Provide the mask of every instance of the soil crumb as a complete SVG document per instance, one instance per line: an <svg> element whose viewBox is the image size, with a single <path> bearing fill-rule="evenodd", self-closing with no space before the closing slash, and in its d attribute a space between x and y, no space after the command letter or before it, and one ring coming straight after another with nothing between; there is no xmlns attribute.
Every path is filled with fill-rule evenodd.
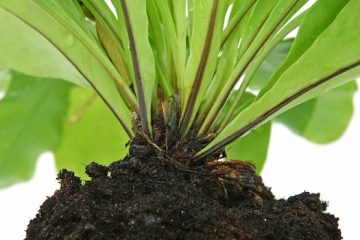
<svg viewBox="0 0 360 240"><path fill-rule="evenodd" d="M261 178L255 174L255 169L251 164L239 161L221 162L212 162L196 167L187 167L174 160L168 159L152 148L142 144L131 144L129 155L122 161L118 161L107 167L93 163L87 166L86 172L92 179L84 184L71 171L63 170L57 175L62 187L44 202L35 219L31 220L27 230L26 240L71 240L75 239L96 240L127 239L125 240L182 239L208 240L225 239L288 240L333 240L342 239L338 224L338 219L326 212L327 204L321 201L319 195L305 192L287 199L276 200L268 187L264 185Z"/></svg>

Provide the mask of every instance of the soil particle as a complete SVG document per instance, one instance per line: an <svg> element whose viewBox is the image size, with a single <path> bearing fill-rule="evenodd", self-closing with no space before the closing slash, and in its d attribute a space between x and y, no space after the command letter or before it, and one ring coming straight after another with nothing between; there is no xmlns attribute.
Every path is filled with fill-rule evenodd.
<svg viewBox="0 0 360 240"><path fill-rule="evenodd" d="M77 239L96 240L125 239L129 240L174 239L224 239L289 240L337 240L342 238L338 226L338 219L325 212L327 205L319 199L319 194L303 193L286 199L275 200L269 188L265 187L252 165L241 161L219 162L211 162L205 165L191 168L183 167L164 157L152 148L147 146L145 142L131 143L129 155L122 161L118 161L107 167L93 163L86 167L86 172L92 179L82 185L79 178L65 169L59 173L60 189L44 202L35 219L31 220L27 230L27 240L40 240L44 239L55 240L70 240Z"/></svg>

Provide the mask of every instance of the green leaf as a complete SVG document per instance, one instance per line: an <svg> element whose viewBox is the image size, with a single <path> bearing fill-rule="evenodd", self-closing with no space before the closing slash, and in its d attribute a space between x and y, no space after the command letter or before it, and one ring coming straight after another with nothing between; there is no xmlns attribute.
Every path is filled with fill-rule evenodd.
<svg viewBox="0 0 360 240"><path fill-rule="evenodd" d="M284 61L287 55L288 54L293 42L292 40L287 40L281 42L273 49L260 66L256 72L249 85L250 88L255 90L259 90L263 88L269 80L274 72L279 68Z"/></svg>
<svg viewBox="0 0 360 240"><path fill-rule="evenodd" d="M132 83L126 67L126 63L124 59L118 44L114 41L114 39L108 31L106 31L104 27L99 23L97 23L97 32L105 51L111 60L114 65L117 69L122 77L126 82L129 86Z"/></svg>
<svg viewBox="0 0 360 240"><path fill-rule="evenodd" d="M224 31L224 33L222 37L222 45L226 44L225 43L232 34L236 28L238 28L240 24L243 20L245 16L246 15L247 15L256 2L256 0L244 0L246 1L240 0L235 0L232 7L230 17L227 25Z"/></svg>
<svg viewBox="0 0 360 240"><path fill-rule="evenodd" d="M146 6L149 19L149 40L154 52L154 56L156 57L158 64L159 65L163 68L165 73L162 74L166 75L166 69L168 61L168 46L167 46L165 34L162 25L162 21L158 10L156 4L156 0L148 0Z"/></svg>
<svg viewBox="0 0 360 240"><path fill-rule="evenodd" d="M287 126L298 135L300 135L313 142L322 144L334 141L341 137L345 131L352 117L354 108L353 105L353 98L357 88L356 82L353 81L332 90L319 97L304 103L291 109L277 117L276 119Z"/></svg>
<svg viewBox="0 0 360 240"><path fill-rule="evenodd" d="M132 61L131 55L131 51L129 47L129 39L127 31L126 24L124 20L123 10L122 9L121 2L118 0L110 0L113 5L116 11L117 20L118 24L117 30L119 31L119 35L124 49L123 54L124 52L124 58L126 61L126 65L132 80L133 84L135 85L134 67ZM93 1L93 3L97 3L100 1Z"/></svg>
<svg viewBox="0 0 360 240"><path fill-rule="evenodd" d="M167 66L168 70L168 81L172 82L172 86L176 86L174 74L179 72L177 69L178 67L175 61L179 60L178 59L178 46L177 41L176 30L174 22L172 17L171 8L168 2L162 2L154 0L155 4L156 5L161 19L160 23L162 26L161 30L165 37L165 42L167 46L168 50L168 62Z"/></svg>
<svg viewBox="0 0 360 240"><path fill-rule="evenodd" d="M218 115L231 92L242 77L244 77L245 72L251 63L256 60L256 58L269 40L273 37L284 22L289 16L290 12L299 7L305 1L289 0L270 0L268 1L258 1L248 19L249 23L244 34L255 33L247 38L242 36L240 48L239 60L228 79L222 84L222 89L217 95L217 99L204 120L204 125L208 126L212 124ZM245 78L245 81L241 81L240 90L240 97L245 91L251 78Z"/></svg>
<svg viewBox="0 0 360 240"><path fill-rule="evenodd" d="M257 1L255 4L254 8L253 8L245 26L243 37L240 47L240 55L243 55L257 35L262 28L269 17L272 11L280 0L269 0L267 1Z"/></svg>
<svg viewBox="0 0 360 240"><path fill-rule="evenodd" d="M360 2L356 0L352 0L343 8L338 9L340 12L332 23L319 36L307 50L299 57L297 61L288 68L268 91L242 112L238 114L220 134L199 154L198 159L217 151L236 139L242 136L251 130L270 120L285 111L340 85L348 82L360 75L360 48L358 48L360 41L360 21L358 21L356 13L360 12ZM322 7L327 8L327 4ZM310 24L316 24L315 21Z"/></svg>
<svg viewBox="0 0 360 240"><path fill-rule="evenodd" d="M162 23L163 21L160 16L158 9L156 5L157 0L148 0L146 5L149 19L149 41L152 47L156 61L155 63L156 71L156 79L158 82L158 84L164 93L165 100L174 95L174 90L172 85L174 78L173 68L174 62L171 56L171 52L167 43L166 38L167 35L163 29Z"/></svg>
<svg viewBox="0 0 360 240"><path fill-rule="evenodd" d="M247 161L253 163L256 167L257 173L260 174L266 161L269 145L271 133L271 128L272 122L268 122L268 123L256 129L249 134L235 141L229 145L225 148L227 160L240 160ZM253 94L246 92L242 97L240 102L235 111L235 113L239 113L244 109L251 104L255 97ZM224 107L217 120L217 124L221 123L224 119L223 112L226 112L230 109L237 94L237 90L234 90L227 101Z"/></svg>
<svg viewBox="0 0 360 240"><path fill-rule="evenodd" d="M234 102L236 99L237 94L238 96L238 90L233 90L228 98L226 103L225 103L223 108L216 120L216 123L210 128L211 130L216 129L218 133L220 129L221 131L221 127L219 130L218 128L223 125L226 120L226 116L229 111L233 106L234 108L234 114L237 114L243 110L247 107L254 101L255 97L252 93L246 92L243 95L240 102L236 105L234 107ZM226 122L225 125L226 127Z"/></svg>
<svg viewBox="0 0 360 240"><path fill-rule="evenodd" d="M59 170L65 168L75 172L77 176L79 176L83 179L88 179L84 171L86 165L92 162L96 162L100 164L107 165L114 161L122 159L127 154L127 148L125 145L129 140L126 134L114 117L108 110L101 100L88 90L79 88L73 88L70 94L70 107L68 111L66 120L64 123L62 137L60 144L55 153L56 165Z"/></svg>
<svg viewBox="0 0 360 240"><path fill-rule="evenodd" d="M251 84L255 85L255 91L256 89L256 84L261 89L268 80L265 76L261 76L261 79L254 78L258 70L261 70L261 67L267 67L267 71L270 72L269 76L274 72L284 59L289 50L290 47L281 49L281 47L279 51L279 46L286 45L291 45L293 41L291 39L281 42L285 37L301 23L307 11L305 11L289 21L284 27L280 29L278 33L269 41L265 45L260 51L256 58L250 63L249 67L246 71L243 79L240 85L239 89L238 94L235 98L233 105L229 111L223 123L223 127L233 118L235 109L241 99L247 88L251 88ZM281 51L283 53L282 57L275 54ZM271 60L275 60L274 65L270 65L267 63L271 63ZM299 2L300 6L303 2ZM277 64L276 60L279 62ZM266 59L269 58L269 60Z"/></svg>
<svg viewBox="0 0 360 240"><path fill-rule="evenodd" d="M304 52L313 44L316 39L334 20L340 11L350 0L328 1L324 0L320 0L315 3L307 13L305 19L301 25L299 31L290 51L285 61L281 66L274 74L268 83L264 88L259 95L259 97L261 96L275 84L277 80L286 70L288 68L299 59Z"/></svg>
<svg viewBox="0 0 360 240"><path fill-rule="evenodd" d="M12 68L30 75L49 78L59 78L67 80L83 86L90 86L81 74L66 58L60 51L42 36L26 25L20 20L13 16L2 7L2 3L0 3L0 32L1 30L0 47L2 53L0 57L0 68Z"/></svg>
<svg viewBox="0 0 360 240"><path fill-rule="evenodd" d="M0 101L0 184L0 188L5 187L20 181L28 180L32 175L34 171L36 161L40 154L46 151L55 149L59 142L61 133L63 117L66 113L68 106L68 94L71 84L58 80L50 80L30 77L17 73L13 73L11 83L5 98Z"/></svg>
<svg viewBox="0 0 360 240"><path fill-rule="evenodd" d="M4 96L7 91L10 84L11 78L11 74L8 70L4 69L0 69L0 99Z"/></svg>
<svg viewBox="0 0 360 240"><path fill-rule="evenodd" d="M76 0L56 0L59 4L65 11L68 15L70 17L79 24L80 27L86 32L89 37L93 38L93 40L96 40L96 31L94 25L87 19L84 11L80 4L80 1Z"/></svg>
<svg viewBox="0 0 360 240"><path fill-rule="evenodd" d="M186 66L184 86L184 96L180 96L184 99L182 103L183 109L181 117L182 121L180 129L180 134L185 135L189 129L194 119L199 108L205 92L212 78L215 71L218 59L218 55L221 44L221 39L225 15L227 7L227 1L215 0L205 0L203 1L194 1L194 16L190 47L190 54Z"/></svg>
<svg viewBox="0 0 360 240"><path fill-rule="evenodd" d="M256 167L257 173L260 174L266 161L269 145L271 133L271 122L269 122L264 125L256 129L252 132L246 136L237 140L231 144L226 148L226 154L228 160L238 160L247 161L253 163Z"/></svg>
<svg viewBox="0 0 360 240"><path fill-rule="evenodd" d="M177 50L178 50L176 62L177 80L177 86L179 93L180 96L182 96L183 87L182 85L184 81L185 68L186 64L186 39L187 35L186 30L186 7L187 1L185 0L172 0L173 9L175 26L176 31L177 43Z"/></svg>
<svg viewBox="0 0 360 240"><path fill-rule="evenodd" d="M42 62L42 56L47 56L47 52L41 51L42 55L29 55L29 57L23 54L29 52L33 53L33 48L38 50L44 47L38 43L46 43L45 48L50 45L57 49L57 57L63 58L67 58L67 68L71 62L71 66L68 70L77 69L77 73L81 72L82 78L87 80L92 87L103 99L112 110L122 124L127 130L130 136L132 135L130 111L122 99L126 99L128 104L136 110L137 105L135 97L106 55L97 43L84 32L80 26L71 18L67 14L56 2L40 0L33 1L9 0L4 0L0 2L0 15L3 20L0 29L4 30L8 33L1 36L2 49L6 49L7 53L0 56L0 67L14 68L20 71L28 70L26 66L31 65L30 71L24 72L34 75L38 75L36 71L52 73L51 77L58 78L66 77L59 73L58 68L62 70L60 73L66 72L67 69L57 65L53 62L44 63L40 66L36 65L37 69L34 68L33 64L38 61ZM36 36L40 42L33 41L27 42L32 36ZM27 33L18 38L18 34L24 32ZM66 80L78 80L70 76ZM17 48L20 46L24 47L21 49Z"/></svg>
<svg viewBox="0 0 360 240"><path fill-rule="evenodd" d="M118 71L127 84L130 85L131 81L130 77L128 73L128 61L126 53L128 52L124 50L124 46L121 29L121 25L105 1L101 1L83 0L83 4L91 13L95 18L95 24L98 37L107 54ZM57 0L60 2L64 5L64 2Z"/></svg>
<svg viewBox="0 0 360 240"><path fill-rule="evenodd" d="M197 120L197 125L200 126L199 135L203 135L213 124L205 122L204 121L209 111L216 101L216 99L224 84L231 74L235 65L236 65L238 53L237 49L238 49L239 40L241 37L241 30L242 32L241 23L236 29L232 30L232 32L228 37L221 49L222 53L218 61L216 72L208 88L205 93L199 112L199 116ZM226 109L225 105L223 109Z"/></svg>
<svg viewBox="0 0 360 240"><path fill-rule="evenodd" d="M156 80L155 61L149 40L148 27L148 19L146 9L146 2L142 0L120 0L121 2L123 12L129 38L129 41L136 83L136 90L140 107L140 115L143 131L148 134L150 134L151 122L151 104Z"/></svg>

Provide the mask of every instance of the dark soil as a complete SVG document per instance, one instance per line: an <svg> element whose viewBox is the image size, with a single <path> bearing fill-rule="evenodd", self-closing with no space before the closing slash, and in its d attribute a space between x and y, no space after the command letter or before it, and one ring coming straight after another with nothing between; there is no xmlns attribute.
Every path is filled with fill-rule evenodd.
<svg viewBox="0 0 360 240"><path fill-rule="evenodd" d="M250 164L238 161L231 161L226 163L211 162L201 166L187 166L185 161L177 161L167 157L144 141L134 141L130 147L130 154L122 161L116 162L108 167L100 166L94 163L87 166L87 174L93 179L82 185L78 177L66 170L60 171L59 178L62 187L45 201L35 219L31 220L27 230L27 240L56 239L67 240L78 239L91 240L132 239L136 240L167 239L226 239L323 240L334 240L341 239L341 234L338 228L338 219L325 212L327 205L319 200L319 194L311 194L306 192L286 199L276 200L269 189L262 184L262 179L256 175L254 167Z"/></svg>

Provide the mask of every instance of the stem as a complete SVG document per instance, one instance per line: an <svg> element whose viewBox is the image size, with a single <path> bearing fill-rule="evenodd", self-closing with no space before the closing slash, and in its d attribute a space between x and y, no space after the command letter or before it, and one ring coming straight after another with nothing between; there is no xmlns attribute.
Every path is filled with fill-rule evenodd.
<svg viewBox="0 0 360 240"><path fill-rule="evenodd" d="M130 19L127 7L125 0L120 0L122 7L123 12L126 26L128 34L131 54L132 56L132 60L133 64L137 90L140 110L140 116L142 128L145 133L150 136L150 132L148 123L149 123L148 119L144 92L142 81L137 53L137 50L135 45L135 41L133 33Z"/></svg>

